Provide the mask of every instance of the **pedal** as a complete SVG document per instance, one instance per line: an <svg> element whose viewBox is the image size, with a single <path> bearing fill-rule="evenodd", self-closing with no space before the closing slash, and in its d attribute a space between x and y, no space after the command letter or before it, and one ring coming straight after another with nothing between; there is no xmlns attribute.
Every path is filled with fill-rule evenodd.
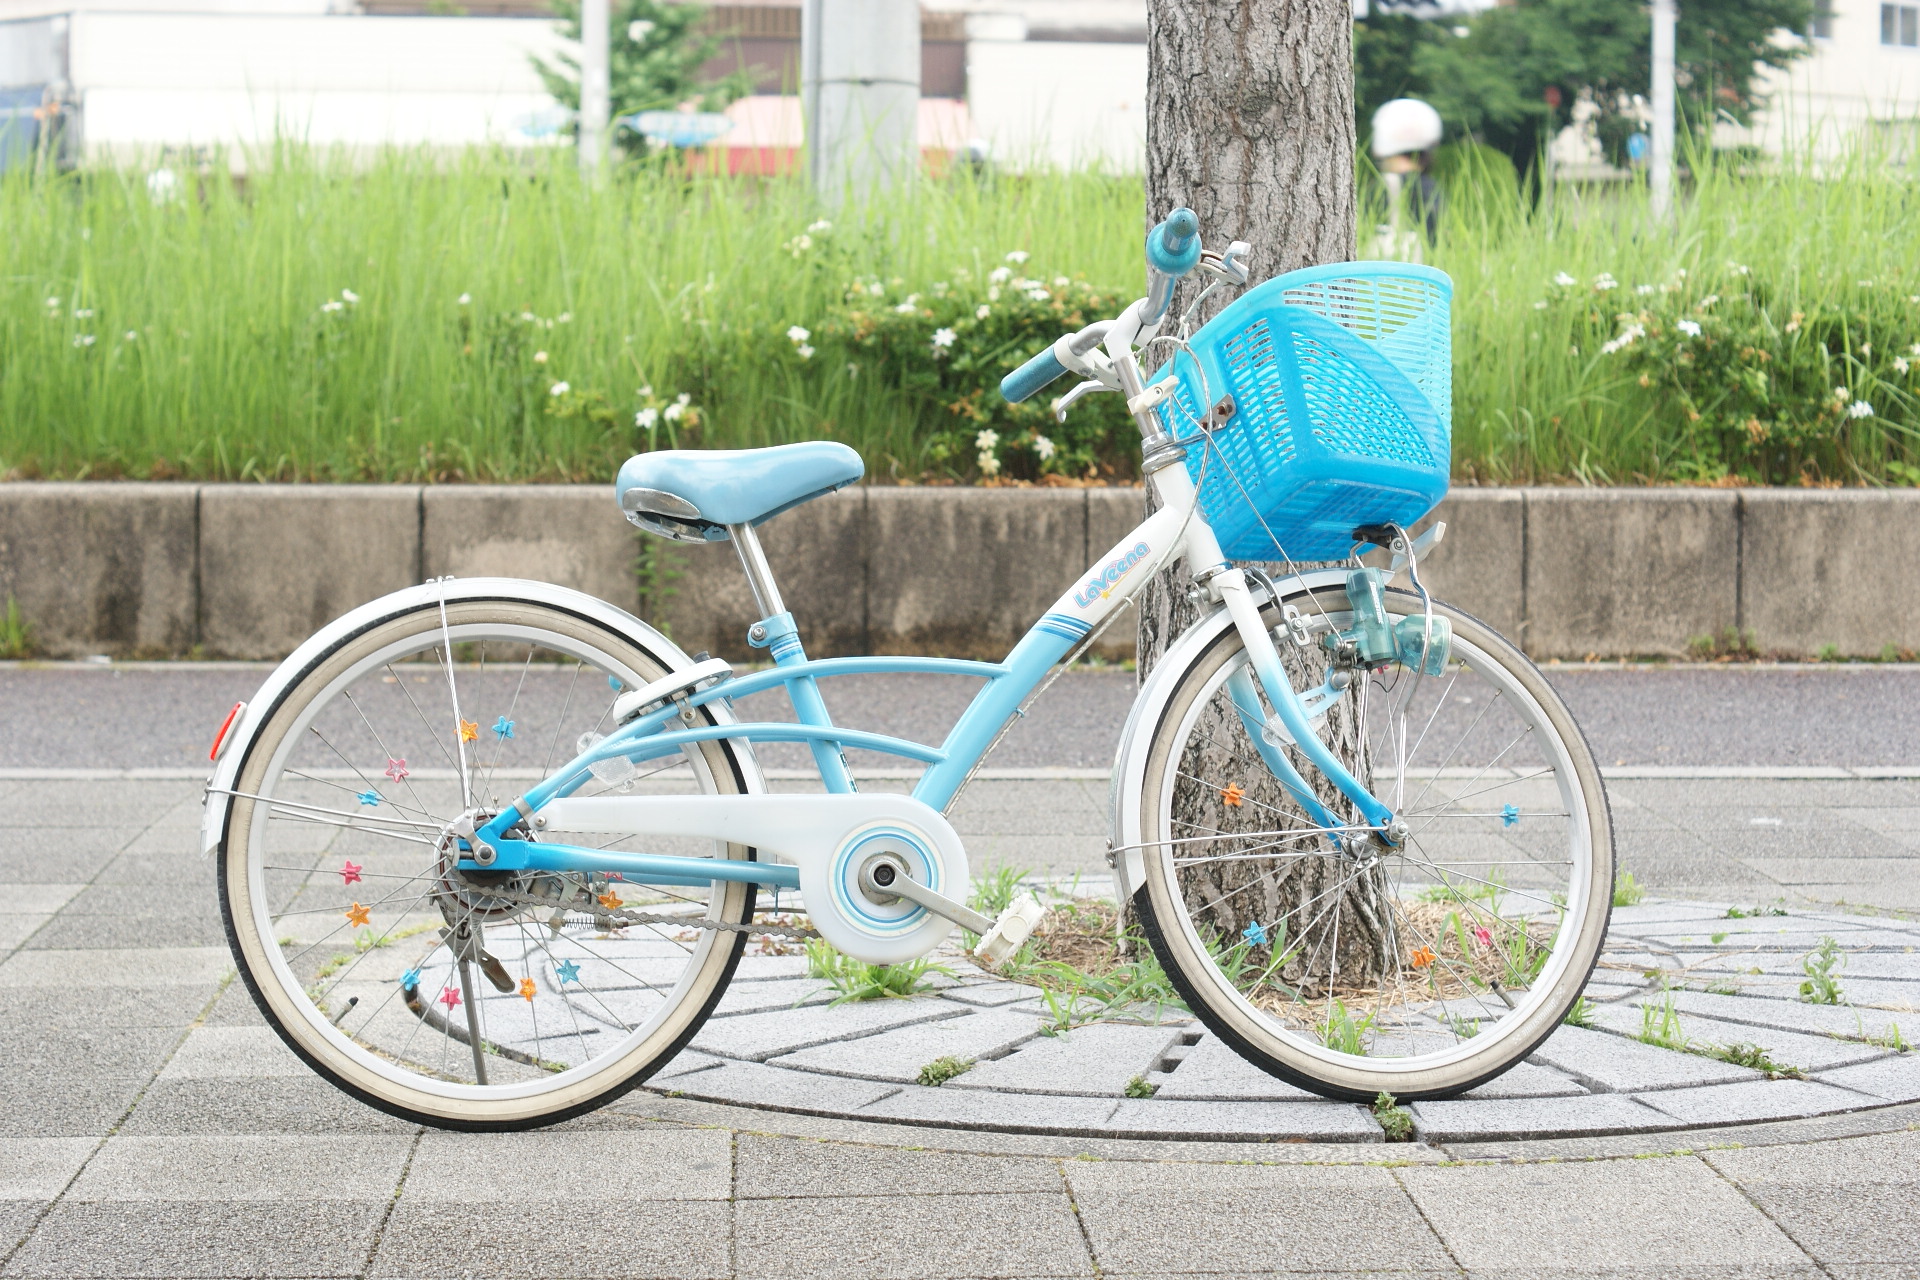
<svg viewBox="0 0 1920 1280"><path fill-rule="evenodd" d="M996 968L1024 944L1047 914L1047 909L1031 894L1021 894L999 915L990 931L984 935L973 950L974 956L987 968Z"/></svg>

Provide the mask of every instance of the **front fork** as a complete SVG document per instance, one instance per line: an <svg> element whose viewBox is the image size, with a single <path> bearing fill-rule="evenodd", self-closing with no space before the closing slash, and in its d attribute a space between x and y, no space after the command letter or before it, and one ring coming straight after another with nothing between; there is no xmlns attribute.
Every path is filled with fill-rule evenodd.
<svg viewBox="0 0 1920 1280"><path fill-rule="evenodd" d="M1256 678L1291 742L1356 806L1362 819L1377 838L1396 848L1401 841L1400 825L1391 809L1383 803L1332 754L1310 724L1317 708L1309 709L1293 687L1241 569L1229 566L1212 575L1206 586L1226 606L1248 654L1248 665L1229 677L1228 690L1237 714L1272 774L1338 847L1346 825L1326 807L1285 753L1283 741L1263 712L1255 687Z"/></svg>

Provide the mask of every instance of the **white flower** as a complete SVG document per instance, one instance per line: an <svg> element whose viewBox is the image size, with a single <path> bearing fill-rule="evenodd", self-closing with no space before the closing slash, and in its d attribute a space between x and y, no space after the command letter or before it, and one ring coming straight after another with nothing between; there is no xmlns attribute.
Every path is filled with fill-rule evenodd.
<svg viewBox="0 0 1920 1280"><path fill-rule="evenodd" d="M1030 256L1028 252L1021 250L1016 250L1005 253L1005 260L1017 264L1022 264L1028 260Z"/></svg>
<svg viewBox="0 0 1920 1280"><path fill-rule="evenodd" d="M812 240L810 236L803 234L789 241L783 246L793 257L800 257L812 247Z"/></svg>
<svg viewBox="0 0 1920 1280"><path fill-rule="evenodd" d="M988 452L981 452L977 458L978 467L982 474L990 477L997 474L1000 469L1000 462L997 456Z"/></svg>
<svg viewBox="0 0 1920 1280"><path fill-rule="evenodd" d="M1727 265L1730 270L1739 275L1744 276L1752 274L1750 268L1737 262L1729 261Z"/></svg>
<svg viewBox="0 0 1920 1280"><path fill-rule="evenodd" d="M1635 292L1637 295L1644 296L1650 295L1656 292L1656 286L1648 284L1636 285Z"/></svg>
<svg viewBox="0 0 1920 1280"><path fill-rule="evenodd" d="M1916 357L1920 357L1920 341L1910 346L1908 354Z"/></svg>
<svg viewBox="0 0 1920 1280"><path fill-rule="evenodd" d="M1047 289L1043 287L1037 287L1028 291L1027 296L1031 301L1041 302L1050 300L1051 295Z"/></svg>
<svg viewBox="0 0 1920 1280"><path fill-rule="evenodd" d="M72 314L77 318L91 318L95 313L93 308L76 308Z"/></svg>
<svg viewBox="0 0 1920 1280"><path fill-rule="evenodd" d="M1895 357L1892 363L1894 368L1898 373L1905 374L1909 372L1911 366L1909 360L1905 357Z"/></svg>
<svg viewBox="0 0 1920 1280"><path fill-rule="evenodd" d="M1832 394L1833 398L1836 403L1845 403L1849 398L1850 394L1849 389L1843 386L1837 386L1832 389Z"/></svg>
<svg viewBox="0 0 1920 1280"><path fill-rule="evenodd" d="M1609 291L1618 287L1618 283L1610 273L1603 272L1596 277L1592 287L1597 291Z"/></svg>
<svg viewBox="0 0 1920 1280"><path fill-rule="evenodd" d="M974 315L977 320L985 320L990 314L991 309L987 304L982 304L975 309Z"/></svg>
<svg viewBox="0 0 1920 1280"><path fill-rule="evenodd" d="M1874 410L1868 402L1861 400L1852 402L1847 411L1849 418L1860 419L1874 416Z"/></svg>
<svg viewBox="0 0 1920 1280"><path fill-rule="evenodd" d="M1054 286L1063 288L1069 286L1071 282L1069 278L1064 276L1056 276L1052 282Z"/></svg>
<svg viewBox="0 0 1920 1280"><path fill-rule="evenodd" d="M1570 287L1578 283L1576 279L1567 273L1563 271L1556 273L1553 279L1554 284L1561 287Z"/></svg>
<svg viewBox="0 0 1920 1280"><path fill-rule="evenodd" d="M636 394L643 398L650 398L655 394L651 384L647 384L637 389Z"/></svg>
<svg viewBox="0 0 1920 1280"><path fill-rule="evenodd" d="M995 430L989 429L983 429L976 434L976 448L984 452L995 448L999 443L1000 438Z"/></svg>
<svg viewBox="0 0 1920 1280"><path fill-rule="evenodd" d="M807 344L803 343L796 346L796 353L803 359L810 359L815 352L815 348Z"/></svg>
<svg viewBox="0 0 1920 1280"><path fill-rule="evenodd" d="M1696 337L1700 335L1702 331L1701 325L1694 321L1682 319L1676 322L1676 327L1680 332Z"/></svg>
<svg viewBox="0 0 1920 1280"><path fill-rule="evenodd" d="M127 330L123 336L125 341L129 342L133 342L137 340L137 332L133 330Z"/></svg>
<svg viewBox="0 0 1920 1280"><path fill-rule="evenodd" d="M95 344L96 339L94 335L88 334L78 334L73 337L73 346L77 348L89 347Z"/></svg>
<svg viewBox="0 0 1920 1280"><path fill-rule="evenodd" d="M565 381L560 381L553 384L550 388L550 395L554 397L562 396L569 392L571 388L569 383Z"/></svg>
<svg viewBox="0 0 1920 1280"><path fill-rule="evenodd" d="M666 421L671 422L678 420L685 415L686 406L678 402L667 405L662 416Z"/></svg>
<svg viewBox="0 0 1920 1280"><path fill-rule="evenodd" d="M894 306L892 309L895 313L905 315L914 313L917 309L914 301L911 298Z"/></svg>
<svg viewBox="0 0 1920 1280"><path fill-rule="evenodd" d="M809 224L805 231L811 234L826 233L832 231L832 224L829 220L821 219Z"/></svg>
<svg viewBox="0 0 1920 1280"><path fill-rule="evenodd" d="M635 423L637 427L648 430L652 430L658 422L660 415L657 409L649 407L636 412Z"/></svg>
<svg viewBox="0 0 1920 1280"><path fill-rule="evenodd" d="M805 343L810 337L810 331L803 326L793 325L785 332L790 341L796 344Z"/></svg>
<svg viewBox="0 0 1920 1280"><path fill-rule="evenodd" d="M883 296L885 289L885 285L881 282L876 281L867 287L867 291L870 296L876 297Z"/></svg>
<svg viewBox="0 0 1920 1280"><path fill-rule="evenodd" d="M1535 301L1533 305L1534 309L1539 310L1543 310L1548 307L1548 303L1545 300Z"/></svg>
<svg viewBox="0 0 1920 1280"><path fill-rule="evenodd" d="M469 293L463 292L456 300L457 305L462 306L470 305L471 301L471 297Z"/></svg>
<svg viewBox="0 0 1920 1280"><path fill-rule="evenodd" d="M990 287L987 295L990 302L996 301L1000 298L1001 291L998 287Z"/></svg>
<svg viewBox="0 0 1920 1280"><path fill-rule="evenodd" d="M681 393L676 398L675 403L684 409L690 405L691 398L689 393Z"/></svg>
<svg viewBox="0 0 1920 1280"><path fill-rule="evenodd" d="M931 340L935 351L951 347L957 336L953 329L943 327L935 331Z"/></svg>
<svg viewBox="0 0 1920 1280"><path fill-rule="evenodd" d="M572 317L570 312L563 312L556 318L557 323L564 324L571 323Z"/></svg>
<svg viewBox="0 0 1920 1280"><path fill-rule="evenodd" d="M350 304L357 303L360 299L358 295L349 289L343 288L341 292L342 300Z"/></svg>
<svg viewBox="0 0 1920 1280"><path fill-rule="evenodd" d="M548 362L549 356L546 351L542 350L536 352L533 357L533 361L537 364L544 364Z"/></svg>
<svg viewBox="0 0 1920 1280"><path fill-rule="evenodd" d="M1860 349L1860 353L1863 357L1870 356L1872 351L1872 346L1870 342L1862 342ZM77 311L76 314L82 314Z"/></svg>
<svg viewBox="0 0 1920 1280"><path fill-rule="evenodd" d="M1056 451L1056 446L1048 437L1036 433L1033 438L1033 449L1042 462L1049 461Z"/></svg>
<svg viewBox="0 0 1920 1280"><path fill-rule="evenodd" d="M59 307L61 300L59 297L49 297L45 300L46 306L50 309L56 309Z"/></svg>
<svg viewBox="0 0 1920 1280"><path fill-rule="evenodd" d="M337 312L344 309L344 304L337 300L330 300L322 304L321 311L326 312Z"/></svg>
<svg viewBox="0 0 1920 1280"><path fill-rule="evenodd" d="M1005 266L996 268L987 275L990 284L998 285L1007 282L1012 273Z"/></svg>
<svg viewBox="0 0 1920 1280"><path fill-rule="evenodd" d="M1623 329L1619 336L1602 345L1603 354L1613 354L1623 349L1645 335L1645 328L1638 324L1632 324ZM1572 353L1577 355L1577 347Z"/></svg>
<svg viewBox="0 0 1920 1280"><path fill-rule="evenodd" d="M1720 299L1719 295L1715 294L1710 294L1701 299L1696 308L1698 310L1704 310L1717 303Z"/></svg>

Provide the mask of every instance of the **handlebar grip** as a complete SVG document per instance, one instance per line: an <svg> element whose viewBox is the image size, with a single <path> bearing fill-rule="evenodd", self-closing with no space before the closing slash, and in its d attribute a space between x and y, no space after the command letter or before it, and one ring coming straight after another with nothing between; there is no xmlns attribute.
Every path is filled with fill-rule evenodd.
<svg viewBox="0 0 1920 1280"><path fill-rule="evenodd" d="M1002 379L1000 386L1001 395L1010 403L1018 403L1028 399L1068 372L1049 346Z"/></svg>
<svg viewBox="0 0 1920 1280"><path fill-rule="evenodd" d="M1149 265L1155 271L1171 277L1183 276L1198 264L1201 251L1198 235L1199 227L1198 216L1190 209L1180 206L1148 234L1146 249Z"/></svg>

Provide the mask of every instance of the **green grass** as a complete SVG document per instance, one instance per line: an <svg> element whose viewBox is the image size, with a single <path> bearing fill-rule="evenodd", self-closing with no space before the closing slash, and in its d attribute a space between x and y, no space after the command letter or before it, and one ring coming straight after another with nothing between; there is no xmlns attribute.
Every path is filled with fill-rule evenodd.
<svg viewBox="0 0 1920 1280"><path fill-rule="evenodd" d="M936 1059L924 1065L917 1075L917 1084L928 1087L937 1087L966 1072L976 1065L975 1060L948 1055Z"/></svg>
<svg viewBox="0 0 1920 1280"><path fill-rule="evenodd" d="M1645 891L1630 871L1621 870L1616 873L1612 896L1612 905L1616 907L1625 907L1639 904L1644 899Z"/></svg>
<svg viewBox="0 0 1920 1280"><path fill-rule="evenodd" d="M1799 998L1808 1003L1833 1005L1843 1003L1843 995L1840 983L1833 971L1845 963L1836 941L1831 936L1822 936L1819 946L1802 957L1802 969L1807 978L1800 984Z"/></svg>
<svg viewBox="0 0 1920 1280"><path fill-rule="evenodd" d="M800 182L683 176L642 166L595 192L582 188L568 155L386 153L360 165L290 145L250 159L250 179L188 178L183 199L155 205L140 170L95 169L50 179L15 170L0 187L0 476L339 480L602 481L632 451L677 443L724 447L832 436L857 446L877 479L978 478L973 427L997 424L1007 474L1035 474L1040 409L1021 417L991 405L999 370L1038 347L1039 328L1140 288L1141 183L1086 173L928 180L873 207L823 215ZM1919 484L1920 276L1908 244L1910 190L1870 155L1815 176L1791 167L1764 175L1700 164L1670 227L1654 227L1636 190L1565 188L1545 212L1487 184L1456 188L1430 261L1455 277L1454 473L1464 481L1716 482L1725 480ZM1087 434L1086 422L1116 420L1117 398L1103 397L1057 440L1062 452L1124 477L1135 464L1125 431ZM1005 299L974 329L971 305L1012 250L1031 255L1016 270L1054 289L1045 303ZM937 370L926 336L936 323L962 330ZM1601 349L1638 323L1646 334L1612 353ZM819 335L804 359L793 326Z"/></svg>
<svg viewBox="0 0 1920 1280"><path fill-rule="evenodd" d="M837 994L831 1005L879 999L909 997L929 988L926 976L931 973L950 974L951 970L922 958L896 965L874 965L840 953L822 939L810 939L806 944L809 977L825 981Z"/></svg>

